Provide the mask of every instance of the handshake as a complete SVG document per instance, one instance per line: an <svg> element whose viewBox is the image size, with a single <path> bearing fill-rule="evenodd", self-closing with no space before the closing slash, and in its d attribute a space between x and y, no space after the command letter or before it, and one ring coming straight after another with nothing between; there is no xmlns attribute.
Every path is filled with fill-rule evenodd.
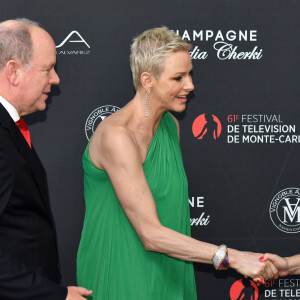
<svg viewBox="0 0 300 300"><path fill-rule="evenodd" d="M263 254L248 252L242 252L232 249L228 249L229 256L230 260L230 266L238 272L247 277L251 277L256 283L260 284L264 284L266 281L289 275L296 274L300 274L300 255L296 255L289 257L281 257L277 255L268 253Z"/></svg>

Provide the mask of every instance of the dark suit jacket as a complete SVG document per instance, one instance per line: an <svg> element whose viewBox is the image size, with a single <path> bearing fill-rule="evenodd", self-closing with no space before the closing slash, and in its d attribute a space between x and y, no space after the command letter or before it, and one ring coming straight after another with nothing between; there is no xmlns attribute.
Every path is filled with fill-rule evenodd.
<svg viewBox="0 0 300 300"><path fill-rule="evenodd" d="M22 134L4 107L0 103L0 299L45 300L65 300L67 293L67 288L59 286L60 276L55 227L50 207L46 172L34 149L30 149Z"/></svg>

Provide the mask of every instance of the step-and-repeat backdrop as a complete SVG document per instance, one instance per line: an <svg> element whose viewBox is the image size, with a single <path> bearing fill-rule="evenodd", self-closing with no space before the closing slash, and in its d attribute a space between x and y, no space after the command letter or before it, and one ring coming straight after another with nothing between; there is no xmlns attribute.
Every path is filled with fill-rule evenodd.
<svg viewBox="0 0 300 300"><path fill-rule="evenodd" d="M300 2L296 0L246 0L240 1L206 0L192 1L167 0L161 1L83 0L33 0L29 1L1 0L0 20L19 17L25 17L40 22L54 38L57 49L57 71L62 82L54 89L46 111L37 113L28 117L32 138L48 172L52 207L56 221L63 278L64 284L75 284L76 256L84 215L83 180L81 157L88 141L98 124L106 117L125 105L135 95L129 65L129 46L134 36L149 28L166 25L193 45L191 55L194 67L193 76L195 89L184 113L178 116L181 128L181 144L184 162L189 182L189 202L191 210L192 236L200 240L217 244L224 243L233 248L259 252L274 252L284 256L300 253L300 183L299 179L300 145ZM287 299L300 299L300 277L295 276L280 279L259 287L233 271L217 272L209 265L195 264L198 299Z"/></svg>

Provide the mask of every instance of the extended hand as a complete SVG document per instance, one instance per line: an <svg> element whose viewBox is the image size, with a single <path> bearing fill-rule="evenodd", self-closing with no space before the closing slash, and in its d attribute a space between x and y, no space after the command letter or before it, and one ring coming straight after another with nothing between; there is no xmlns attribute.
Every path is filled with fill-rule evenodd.
<svg viewBox="0 0 300 300"><path fill-rule="evenodd" d="M231 249L229 253L230 263L231 267L235 269L235 270L243 275L253 278L257 282L263 282L269 280L278 278L278 270L271 261L267 261L263 262L258 259L263 255L257 253L247 252L243 252Z"/></svg>
<svg viewBox="0 0 300 300"><path fill-rule="evenodd" d="M289 273L289 266L288 261L287 259L274 254L267 253L263 255L263 257L259 260L262 262L270 262L277 268L279 273L278 273L280 277L285 276L287 276Z"/></svg>
<svg viewBox="0 0 300 300"><path fill-rule="evenodd" d="M66 300L83 300L87 299L85 297L89 296L92 294L92 291L90 291L82 287L73 286L69 286L68 288L67 286L68 292ZM86 296L84 297L82 296Z"/></svg>

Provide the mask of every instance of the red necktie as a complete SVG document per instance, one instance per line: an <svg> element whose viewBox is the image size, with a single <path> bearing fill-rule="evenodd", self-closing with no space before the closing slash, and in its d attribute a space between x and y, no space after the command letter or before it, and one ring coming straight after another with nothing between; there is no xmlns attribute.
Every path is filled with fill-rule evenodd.
<svg viewBox="0 0 300 300"><path fill-rule="evenodd" d="M23 118L20 118L19 120L15 122L18 127L23 135L27 142L31 149L31 144L30 135L28 127Z"/></svg>

